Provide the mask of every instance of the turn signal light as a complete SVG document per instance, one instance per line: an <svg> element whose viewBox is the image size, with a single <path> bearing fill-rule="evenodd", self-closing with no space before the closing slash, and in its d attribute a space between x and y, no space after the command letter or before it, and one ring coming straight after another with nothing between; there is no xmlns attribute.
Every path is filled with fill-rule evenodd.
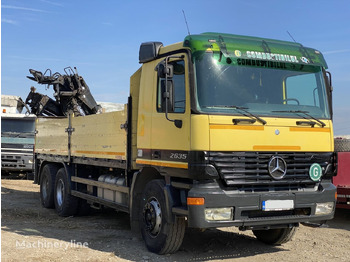
<svg viewBox="0 0 350 262"><path fill-rule="evenodd" d="M204 205L204 198L198 198L188 197L187 200L187 205Z"/></svg>

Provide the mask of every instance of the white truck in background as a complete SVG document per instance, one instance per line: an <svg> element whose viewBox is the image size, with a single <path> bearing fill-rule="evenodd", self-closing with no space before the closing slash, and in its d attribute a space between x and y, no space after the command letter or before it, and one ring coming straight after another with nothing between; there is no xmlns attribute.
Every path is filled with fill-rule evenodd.
<svg viewBox="0 0 350 262"><path fill-rule="evenodd" d="M23 104L22 100L19 96L7 95L2 95L1 98L1 173L3 177L12 174L23 174L28 175L33 173L33 155L35 131L35 122L36 116L28 114L23 114L17 111L17 106Z"/></svg>

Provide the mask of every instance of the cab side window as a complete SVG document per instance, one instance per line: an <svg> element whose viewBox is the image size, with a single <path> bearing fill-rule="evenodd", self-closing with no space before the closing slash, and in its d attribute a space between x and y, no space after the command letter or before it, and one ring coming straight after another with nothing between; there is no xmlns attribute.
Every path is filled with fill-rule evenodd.
<svg viewBox="0 0 350 262"><path fill-rule="evenodd" d="M173 66L174 71L172 81L173 79L173 87L170 93L171 100L173 97L173 107L167 111L170 113L184 113L185 111L186 100L185 75L185 69L184 60L179 60L181 61L176 61L168 63ZM166 100L164 97L164 92L166 91L165 84L165 78L158 78L157 101L157 112L165 113L165 107Z"/></svg>

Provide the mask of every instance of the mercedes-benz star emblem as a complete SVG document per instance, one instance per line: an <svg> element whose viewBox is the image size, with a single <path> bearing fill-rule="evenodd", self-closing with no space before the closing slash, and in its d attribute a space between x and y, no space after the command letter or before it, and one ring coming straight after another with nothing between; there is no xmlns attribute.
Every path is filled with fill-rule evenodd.
<svg viewBox="0 0 350 262"><path fill-rule="evenodd" d="M270 160L268 164L268 170L271 177L277 180L278 180L282 179L285 175L287 170L287 166L285 161L282 157L278 156L273 156Z"/></svg>

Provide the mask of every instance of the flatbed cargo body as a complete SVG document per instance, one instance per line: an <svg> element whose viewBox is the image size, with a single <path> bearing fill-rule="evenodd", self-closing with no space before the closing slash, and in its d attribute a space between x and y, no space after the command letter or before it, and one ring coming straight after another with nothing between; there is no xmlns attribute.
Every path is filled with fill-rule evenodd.
<svg viewBox="0 0 350 262"><path fill-rule="evenodd" d="M59 156L63 159L70 157L76 161L82 160L87 161L113 161L122 165L126 160L126 131L120 128L127 120L126 110L82 117L60 118L42 118L40 116L37 120L37 131L35 152L39 155L52 155Z"/></svg>

